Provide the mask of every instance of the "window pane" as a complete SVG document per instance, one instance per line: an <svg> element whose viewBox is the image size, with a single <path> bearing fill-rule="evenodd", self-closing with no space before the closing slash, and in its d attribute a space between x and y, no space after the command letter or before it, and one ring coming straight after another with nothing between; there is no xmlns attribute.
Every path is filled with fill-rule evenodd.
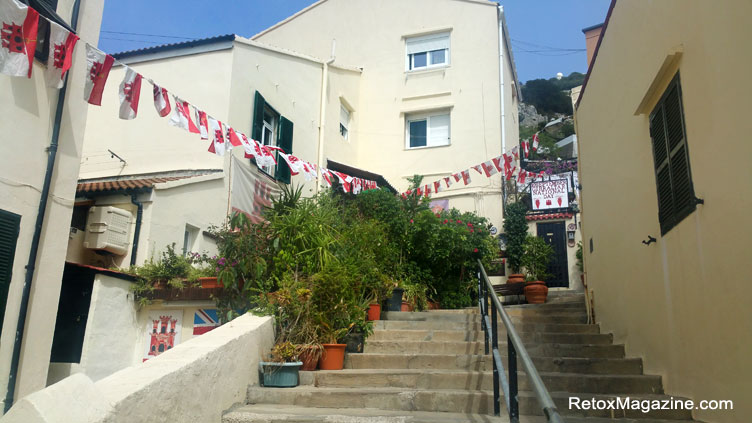
<svg viewBox="0 0 752 423"><path fill-rule="evenodd" d="M432 65L441 64L445 63L446 61L446 50L441 49L443 50L435 50L430 52L430 56L431 60L430 61Z"/></svg>
<svg viewBox="0 0 752 423"><path fill-rule="evenodd" d="M428 53L425 52L421 53L417 53L412 55L413 60L412 63L412 68L416 68L425 67L427 66L427 54Z"/></svg>
<svg viewBox="0 0 752 423"><path fill-rule="evenodd" d="M426 138L427 130L427 120L409 121L410 147L421 147L427 145L427 136Z"/></svg>
<svg viewBox="0 0 752 423"><path fill-rule="evenodd" d="M449 135L450 117L447 113L446 115L441 115L431 116L429 119L429 138L428 145L432 146L449 145Z"/></svg>

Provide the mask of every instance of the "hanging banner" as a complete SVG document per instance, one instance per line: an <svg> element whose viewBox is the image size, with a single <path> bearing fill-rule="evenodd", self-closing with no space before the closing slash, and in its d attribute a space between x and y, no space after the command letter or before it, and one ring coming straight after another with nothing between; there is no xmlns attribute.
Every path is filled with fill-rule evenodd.
<svg viewBox="0 0 752 423"><path fill-rule="evenodd" d="M535 182L530 184L533 210L559 209L568 207L568 188L567 181L563 179L540 182Z"/></svg>
<svg viewBox="0 0 752 423"><path fill-rule="evenodd" d="M277 198L281 192L279 186L274 182L262 176L256 174L247 166L247 162L241 160L233 156L232 161L231 204L231 208L232 212L244 213L250 218L252 222L257 223L263 220L263 212L265 208L271 206L273 198Z"/></svg>

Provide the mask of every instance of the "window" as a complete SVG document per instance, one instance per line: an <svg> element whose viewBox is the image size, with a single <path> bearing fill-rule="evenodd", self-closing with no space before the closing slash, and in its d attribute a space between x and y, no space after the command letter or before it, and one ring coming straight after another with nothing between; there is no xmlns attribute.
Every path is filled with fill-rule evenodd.
<svg viewBox="0 0 752 423"><path fill-rule="evenodd" d="M340 133L342 137L346 140L348 140L348 136L350 123L350 112L345 106L341 104L340 115Z"/></svg>
<svg viewBox="0 0 752 423"><path fill-rule="evenodd" d="M292 154L293 130L293 123L278 113L268 104L260 93L256 91L255 95L251 136L255 140L265 145L276 146L280 148L287 154ZM281 157L277 156L277 165L260 167L263 171L277 180L284 183L290 183L291 173L288 165ZM255 159L251 159L254 164Z"/></svg>
<svg viewBox="0 0 752 423"><path fill-rule="evenodd" d="M446 112L432 114L421 114L407 115L406 120L406 148L434 147L448 145L450 144L450 115Z"/></svg>
<svg viewBox="0 0 752 423"><path fill-rule="evenodd" d="M0 210L0 328L2 328L8 293L12 277L12 272L18 235L21 221L21 216L4 210Z"/></svg>
<svg viewBox="0 0 752 423"><path fill-rule="evenodd" d="M449 33L440 33L423 36L408 38L406 41L406 70L410 71L449 65Z"/></svg>
<svg viewBox="0 0 752 423"><path fill-rule="evenodd" d="M184 234L183 246L182 251L184 257L189 253L197 251L197 245L196 241L198 240L199 228L189 224L186 224Z"/></svg>
<svg viewBox="0 0 752 423"><path fill-rule="evenodd" d="M680 80L678 72L669 85L650 116L650 132L653 150L661 234L665 234L696 209L697 201L694 193L691 175L683 111Z"/></svg>

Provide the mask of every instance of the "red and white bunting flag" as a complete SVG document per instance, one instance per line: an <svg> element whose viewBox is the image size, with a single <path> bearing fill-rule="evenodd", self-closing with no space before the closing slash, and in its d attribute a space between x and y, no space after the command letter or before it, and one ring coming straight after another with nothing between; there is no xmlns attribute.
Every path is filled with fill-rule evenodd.
<svg viewBox="0 0 752 423"><path fill-rule="evenodd" d="M317 175L317 166L314 164L304 161L301 162L303 163L302 168L303 174L307 182L316 179Z"/></svg>
<svg viewBox="0 0 752 423"><path fill-rule="evenodd" d="M190 116L190 104L174 95L173 96L175 107L169 121L169 125L181 128L192 133L198 134L199 130L194 123Z"/></svg>
<svg viewBox="0 0 752 423"><path fill-rule="evenodd" d="M242 146L243 144L240 137L236 131L232 128L226 125L227 129L227 139L229 142L228 149L230 149L234 147Z"/></svg>
<svg viewBox="0 0 752 423"><path fill-rule="evenodd" d="M483 171L481 165L476 165L472 167L475 170L480 174L483 175Z"/></svg>
<svg viewBox="0 0 752 423"><path fill-rule="evenodd" d="M351 192L351 184L353 177L340 172L333 171L332 173L336 176L337 176L345 192L347 193Z"/></svg>
<svg viewBox="0 0 752 423"><path fill-rule="evenodd" d="M208 151L218 155L223 156L226 150L226 145L224 137L224 132L222 128L222 123L211 117L208 117L209 129L212 136L210 145Z"/></svg>
<svg viewBox="0 0 752 423"><path fill-rule="evenodd" d="M142 76L134 70L126 66L125 76L119 87L119 92L120 106L119 115L120 119L129 120L136 118L138 110L139 100L141 88Z"/></svg>
<svg viewBox="0 0 752 423"><path fill-rule="evenodd" d="M290 175L294 176L299 174L299 166L300 162L298 158L294 156L287 154L283 152L279 152L279 156L283 158L287 163L290 170Z"/></svg>
<svg viewBox="0 0 752 423"><path fill-rule="evenodd" d="M352 183L352 193L357 195L358 194L363 190L363 180L360 178L355 178Z"/></svg>
<svg viewBox="0 0 752 423"><path fill-rule="evenodd" d="M54 22L49 21L49 49L46 76L48 86L55 88L62 88L65 76L72 63L73 50L79 37Z"/></svg>
<svg viewBox="0 0 752 423"><path fill-rule="evenodd" d="M423 190L425 196L428 197L432 192L431 186L429 184L425 184Z"/></svg>
<svg viewBox="0 0 752 423"><path fill-rule="evenodd" d="M240 132L236 132L240 139L242 145L245 152L244 157L249 159L254 157L255 151L253 143L245 134Z"/></svg>
<svg viewBox="0 0 752 423"><path fill-rule="evenodd" d="M464 183L464 185L468 185L471 181L469 170L465 170L461 172L462 179Z"/></svg>
<svg viewBox="0 0 752 423"><path fill-rule="evenodd" d="M490 159L489 161L482 163L481 166L484 171L486 176L490 177L498 172L497 168L494 165Z"/></svg>
<svg viewBox="0 0 752 423"><path fill-rule="evenodd" d="M254 157L258 166L263 167L270 167L276 165L277 163L275 156L272 149L268 146L262 144L255 140L251 140L254 144L254 150L255 152Z"/></svg>
<svg viewBox="0 0 752 423"><path fill-rule="evenodd" d="M504 167L501 162L502 162L503 156L499 156L491 159L492 162L497 171L502 173L503 175L504 173Z"/></svg>
<svg viewBox="0 0 752 423"><path fill-rule="evenodd" d="M514 146L511 151L516 161L519 160L519 146Z"/></svg>
<svg viewBox="0 0 752 423"><path fill-rule="evenodd" d="M455 182L459 182L462 178L462 177L461 173L456 173L451 176L455 179Z"/></svg>
<svg viewBox="0 0 752 423"><path fill-rule="evenodd" d="M207 116L205 112L194 107L195 111L195 116L196 122L198 126L200 137L203 141L208 139L208 125Z"/></svg>
<svg viewBox="0 0 752 423"><path fill-rule="evenodd" d="M532 138L532 147L533 151L537 151L538 147L539 141L538 133L535 133Z"/></svg>
<svg viewBox="0 0 752 423"><path fill-rule="evenodd" d="M443 190L441 186L441 180L438 180L433 183L434 188L434 192L437 193L441 192Z"/></svg>
<svg viewBox="0 0 752 423"><path fill-rule="evenodd" d="M523 150L524 154L524 157L527 158L529 157L529 143L527 140L523 140L522 143Z"/></svg>
<svg viewBox="0 0 752 423"><path fill-rule="evenodd" d="M322 178L326 183L330 188L332 185L331 179L332 175L332 174L328 169L322 168L321 170L322 176Z"/></svg>
<svg viewBox="0 0 752 423"><path fill-rule="evenodd" d="M2 27L0 31L0 73L15 76L22 76L31 77L33 63L36 46L39 14L34 9L15 0L0 1L0 23Z"/></svg>
<svg viewBox="0 0 752 423"><path fill-rule="evenodd" d="M444 181L448 189L452 184L451 177L443 177Z"/></svg>
<svg viewBox="0 0 752 423"><path fill-rule="evenodd" d="M86 43L87 69L87 77L85 81L84 98L90 104L99 106L101 103L102 94L111 68L114 62L114 58L90 45Z"/></svg>
<svg viewBox="0 0 752 423"><path fill-rule="evenodd" d="M416 188L415 193L417 197L421 197L423 195L423 191L421 187L417 187L419 188Z"/></svg>
<svg viewBox="0 0 752 423"><path fill-rule="evenodd" d="M153 95L155 108L157 111L160 117L165 117L171 112L171 108L168 96L168 92L166 89L159 86L152 81L150 81L153 86Z"/></svg>
<svg viewBox="0 0 752 423"><path fill-rule="evenodd" d="M517 184L523 185L525 184L526 176L527 176L527 172L521 170L519 173L517 182L519 183Z"/></svg>

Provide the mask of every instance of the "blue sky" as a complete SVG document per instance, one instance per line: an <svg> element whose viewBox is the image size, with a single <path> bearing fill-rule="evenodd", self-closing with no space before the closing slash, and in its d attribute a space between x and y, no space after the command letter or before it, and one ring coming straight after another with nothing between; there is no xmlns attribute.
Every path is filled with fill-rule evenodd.
<svg viewBox="0 0 752 423"><path fill-rule="evenodd" d="M165 1L143 0L106 1L99 44L100 48L110 53L231 33L250 36L311 4L314 0L197 0ZM585 73L587 65L585 51L575 51L586 47L582 28L603 22L610 0L502 0L513 44L513 50L519 78L522 82L532 79L554 77L558 71L566 75L573 71Z"/></svg>

